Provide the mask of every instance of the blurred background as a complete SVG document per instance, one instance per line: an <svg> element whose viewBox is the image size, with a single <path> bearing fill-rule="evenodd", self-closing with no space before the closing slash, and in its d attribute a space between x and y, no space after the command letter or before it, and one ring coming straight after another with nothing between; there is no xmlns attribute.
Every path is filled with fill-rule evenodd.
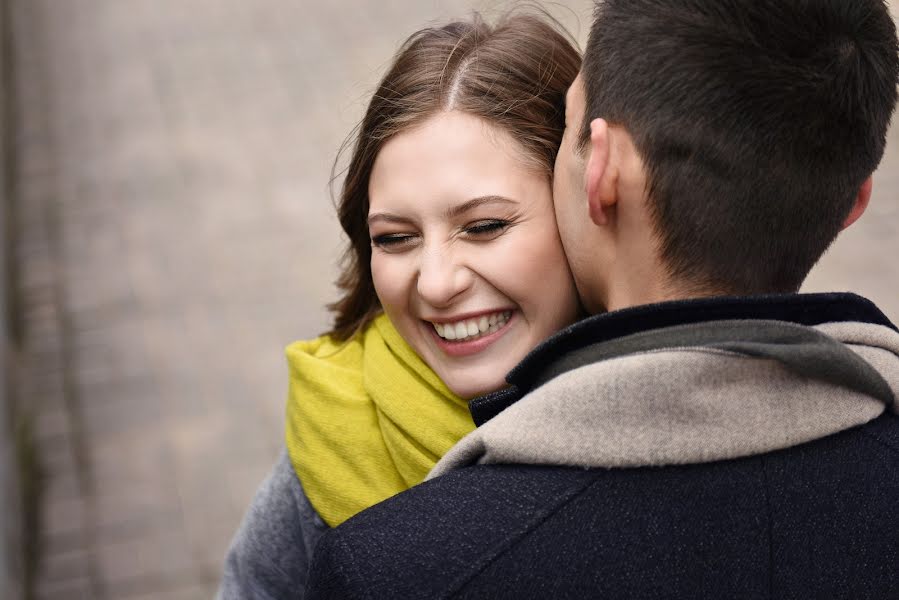
<svg viewBox="0 0 899 600"><path fill-rule="evenodd" d="M478 9L489 17L513 5L509 2L453 0L339 0L0 0L0 59L3 81L0 132L2 136L3 370L0 404L0 594L3 598L178 599L211 598L216 587L225 550L254 492L281 449L286 379L283 346L325 331L341 241L328 190L332 161L398 46L415 29ZM871 298L895 321L899 320L899 129L894 127L867 214L840 238L808 279L806 290L853 290ZM589 29L591 0L570 0L546 6L583 42Z"/></svg>

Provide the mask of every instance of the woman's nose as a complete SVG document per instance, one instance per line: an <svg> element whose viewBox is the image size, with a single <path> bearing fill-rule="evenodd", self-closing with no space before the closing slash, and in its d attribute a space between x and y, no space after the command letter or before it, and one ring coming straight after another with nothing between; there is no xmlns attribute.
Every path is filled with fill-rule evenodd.
<svg viewBox="0 0 899 600"><path fill-rule="evenodd" d="M449 252L437 250L422 253L417 282L417 290L423 300L434 307L445 307L449 305L470 287L473 279L471 271L464 266L459 264Z"/></svg>

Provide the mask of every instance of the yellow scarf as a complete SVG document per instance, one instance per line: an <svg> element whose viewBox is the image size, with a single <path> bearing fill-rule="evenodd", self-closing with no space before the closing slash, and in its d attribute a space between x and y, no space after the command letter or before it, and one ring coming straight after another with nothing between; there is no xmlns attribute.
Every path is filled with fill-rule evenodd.
<svg viewBox="0 0 899 600"><path fill-rule="evenodd" d="M385 315L380 315L365 329L346 342L338 343L328 336L292 343L286 350L290 376L287 410L286 443L290 458L310 502L325 522L333 527L366 508L421 482L437 461L460 439L475 428L466 403L452 393L401 337Z"/></svg>

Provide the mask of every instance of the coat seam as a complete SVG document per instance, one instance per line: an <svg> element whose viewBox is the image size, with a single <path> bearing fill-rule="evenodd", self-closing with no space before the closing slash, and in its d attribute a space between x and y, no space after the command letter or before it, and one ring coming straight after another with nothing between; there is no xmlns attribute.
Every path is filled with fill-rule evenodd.
<svg viewBox="0 0 899 600"><path fill-rule="evenodd" d="M363 584L364 580L354 559L354 555L352 550L343 538L338 538L337 543L347 558L346 562L338 561L340 573L346 579L348 584L352 581L353 575L357 581ZM357 588L354 584L347 587L361 593L361 597L371 600L372 598L370 589L363 585ZM345 571L352 570L352 575Z"/></svg>
<svg viewBox="0 0 899 600"><path fill-rule="evenodd" d="M459 577L451 584L441 598L450 598L459 593L480 574L492 564L511 550L553 516L599 482L591 478L583 483L579 489L576 487L553 508L542 511L527 525L497 547L493 549L492 554L470 573Z"/></svg>
<svg viewBox="0 0 899 600"><path fill-rule="evenodd" d="M773 513L771 505L770 490L770 486L768 478L767 467L764 457L760 457L760 463L767 519L768 557L768 598L774 599L774 569L773 528Z"/></svg>

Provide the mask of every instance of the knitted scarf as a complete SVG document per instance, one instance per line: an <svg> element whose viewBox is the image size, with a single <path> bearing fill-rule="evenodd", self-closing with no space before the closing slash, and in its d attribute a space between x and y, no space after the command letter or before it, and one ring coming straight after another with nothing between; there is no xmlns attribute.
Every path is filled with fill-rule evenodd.
<svg viewBox="0 0 899 600"><path fill-rule="evenodd" d="M385 315L380 315L361 332L346 342L336 342L328 335L312 340L295 342L286 349L290 377L287 410L286 443L291 462L313 507L329 526L336 526L362 510L421 482L438 460L459 440L475 428L466 402L454 395L402 338Z"/></svg>

